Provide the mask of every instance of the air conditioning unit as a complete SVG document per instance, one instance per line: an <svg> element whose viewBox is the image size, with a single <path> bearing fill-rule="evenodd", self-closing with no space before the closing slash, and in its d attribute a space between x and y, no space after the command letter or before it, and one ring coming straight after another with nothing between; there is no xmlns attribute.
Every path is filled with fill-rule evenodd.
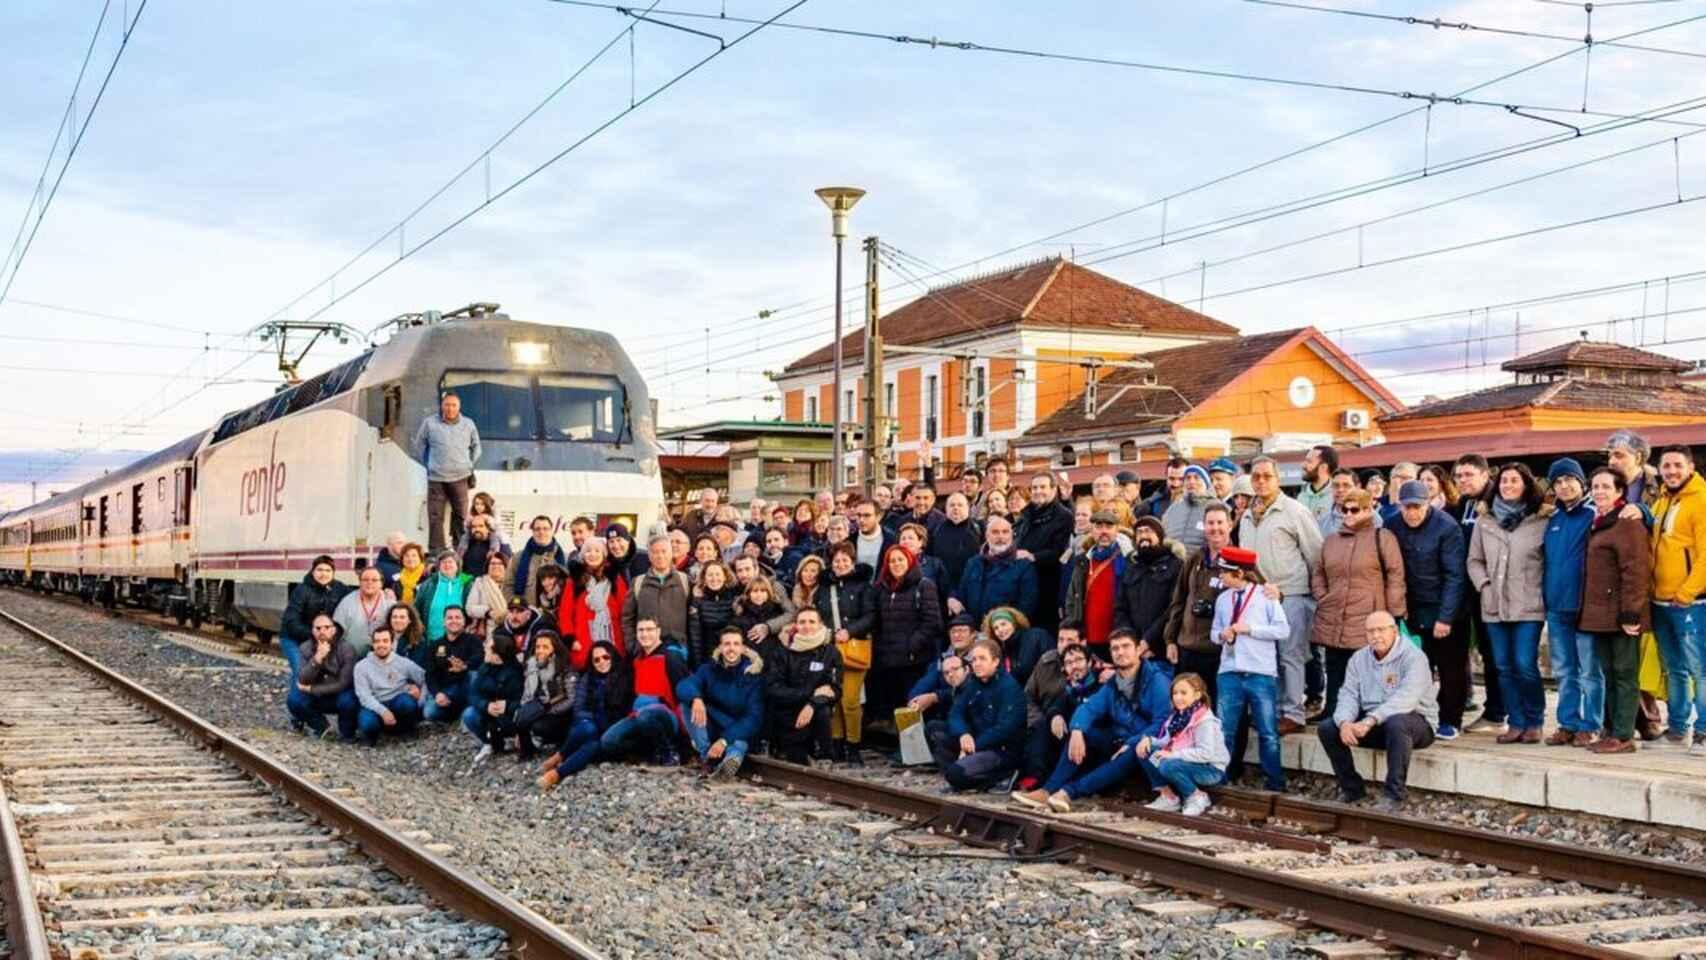
<svg viewBox="0 0 1706 960"><path fill-rule="evenodd" d="M1340 424L1342 430L1366 430L1370 428L1371 421L1369 411L1356 409L1342 410Z"/></svg>

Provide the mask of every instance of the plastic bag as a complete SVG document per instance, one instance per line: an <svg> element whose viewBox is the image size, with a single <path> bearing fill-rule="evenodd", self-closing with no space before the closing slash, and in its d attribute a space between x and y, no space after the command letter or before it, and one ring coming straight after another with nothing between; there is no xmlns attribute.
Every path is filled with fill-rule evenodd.
<svg viewBox="0 0 1706 960"><path fill-rule="evenodd" d="M907 765L920 765L932 763L933 759L925 733L925 723L920 711L906 707L896 708L894 713L899 739L902 764Z"/></svg>

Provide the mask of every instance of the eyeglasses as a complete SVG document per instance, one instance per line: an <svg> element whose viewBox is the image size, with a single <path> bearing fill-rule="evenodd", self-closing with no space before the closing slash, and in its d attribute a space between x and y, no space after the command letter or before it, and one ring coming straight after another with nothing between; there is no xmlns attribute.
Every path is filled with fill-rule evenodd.
<svg viewBox="0 0 1706 960"><path fill-rule="evenodd" d="M1356 506L1347 506L1341 508L1341 512L1347 516L1354 516L1366 512L1364 507Z"/></svg>
<svg viewBox="0 0 1706 960"><path fill-rule="evenodd" d="M591 658L593 663L610 663L612 658L607 655L601 655L599 656L595 656Z"/></svg>

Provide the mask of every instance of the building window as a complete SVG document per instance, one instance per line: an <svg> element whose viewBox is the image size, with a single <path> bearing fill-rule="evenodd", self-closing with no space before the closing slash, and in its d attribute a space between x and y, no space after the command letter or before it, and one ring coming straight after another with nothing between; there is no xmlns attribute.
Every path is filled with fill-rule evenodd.
<svg viewBox="0 0 1706 960"><path fill-rule="evenodd" d="M1229 455L1236 459L1253 457L1263 452L1263 442L1261 438L1249 437L1233 437L1230 444Z"/></svg>
<svg viewBox="0 0 1706 960"><path fill-rule="evenodd" d="M971 416L971 437L983 437L985 433L986 387L986 368L979 366L974 370L974 393L973 398L974 404Z"/></svg>
<svg viewBox="0 0 1706 960"><path fill-rule="evenodd" d="M858 414L855 405L855 390L845 388L842 412L842 422L860 422L862 418Z"/></svg>
<svg viewBox="0 0 1706 960"><path fill-rule="evenodd" d="M819 413L818 406L818 397L809 395L806 399L805 411L806 409L805 420L809 422L817 422Z"/></svg>
<svg viewBox="0 0 1706 960"><path fill-rule="evenodd" d="M1137 445L1134 440L1127 440L1122 442L1119 447L1119 460L1122 462L1134 462L1138 461L1139 457Z"/></svg>
<svg viewBox="0 0 1706 960"><path fill-rule="evenodd" d="M925 418L923 434L925 439L933 442L937 439L939 394L938 385L938 376L929 374L926 378L926 393Z"/></svg>
<svg viewBox="0 0 1706 960"><path fill-rule="evenodd" d="M1077 465L1077 456L1073 445L1063 445L1060 454L1060 465L1064 467L1070 467Z"/></svg>
<svg viewBox="0 0 1706 960"><path fill-rule="evenodd" d="M891 418L895 417L897 412L895 392L896 388L895 383L891 382L884 383L884 416Z"/></svg>

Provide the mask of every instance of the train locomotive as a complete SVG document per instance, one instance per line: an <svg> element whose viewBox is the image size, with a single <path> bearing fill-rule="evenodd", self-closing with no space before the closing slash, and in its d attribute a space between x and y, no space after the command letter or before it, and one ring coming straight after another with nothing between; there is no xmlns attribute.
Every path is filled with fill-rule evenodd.
<svg viewBox="0 0 1706 960"><path fill-rule="evenodd" d="M455 391L481 433L482 453L476 465L476 487L493 495L506 539L519 544L532 516L550 516L562 530L577 515L640 532L660 515L663 497L654 419L645 383L614 337L604 332L514 321L491 304L475 304L457 311L402 316L391 338L348 361L221 418L219 422L137 462L27 508L0 515L0 580L113 605L133 605L169 614L183 623L217 623L238 634L251 630L266 640L277 632L290 590L318 554L333 556L341 578L351 582L393 530L426 544L426 470L411 442L422 420L435 414L442 392Z"/></svg>

